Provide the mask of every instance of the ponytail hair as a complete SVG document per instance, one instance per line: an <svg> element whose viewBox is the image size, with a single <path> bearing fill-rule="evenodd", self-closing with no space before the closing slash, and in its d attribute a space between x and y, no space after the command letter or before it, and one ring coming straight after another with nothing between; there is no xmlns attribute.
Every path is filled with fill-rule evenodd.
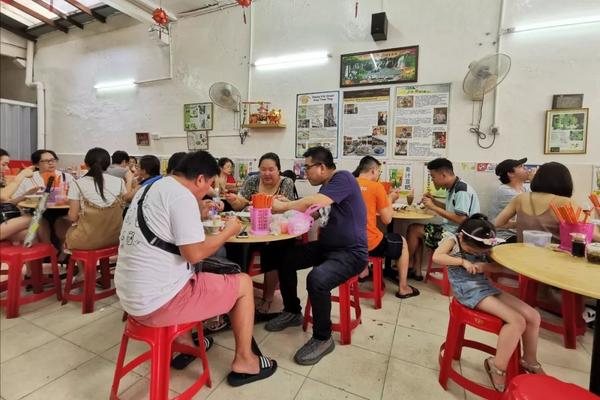
<svg viewBox="0 0 600 400"><path fill-rule="evenodd" d="M478 248L487 249L493 247L493 245L488 245L482 241L486 239L494 239L496 236L496 231L494 226L484 214L476 213L467 218L457 229L457 235L463 233L461 240L467 244ZM477 240L471 237L477 238L482 240Z"/></svg>
<svg viewBox="0 0 600 400"><path fill-rule="evenodd" d="M109 166L111 161L110 155L106 149L96 147L89 150L86 155L84 161L89 168L87 174L84 176L89 176L93 178L97 192L98 192L103 200L106 201L104 194L104 179L103 174Z"/></svg>

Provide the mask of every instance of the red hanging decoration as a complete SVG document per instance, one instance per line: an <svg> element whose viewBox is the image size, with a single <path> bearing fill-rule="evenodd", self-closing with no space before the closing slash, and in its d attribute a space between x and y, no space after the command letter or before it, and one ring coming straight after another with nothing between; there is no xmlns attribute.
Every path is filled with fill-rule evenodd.
<svg viewBox="0 0 600 400"><path fill-rule="evenodd" d="M156 8L158 9L155 9L152 15L153 20L158 24L162 26L166 26L169 22L168 16L167 15L165 11L161 8Z"/></svg>
<svg viewBox="0 0 600 400"><path fill-rule="evenodd" d="M245 8L246 8L251 6L252 0L236 0L239 5L243 8L243 20L245 25L248 22L246 21Z"/></svg>

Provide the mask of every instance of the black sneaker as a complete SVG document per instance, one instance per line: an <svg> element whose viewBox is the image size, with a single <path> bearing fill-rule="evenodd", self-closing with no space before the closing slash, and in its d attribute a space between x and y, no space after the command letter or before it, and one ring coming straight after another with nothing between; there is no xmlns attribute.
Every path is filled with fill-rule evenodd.
<svg viewBox="0 0 600 400"><path fill-rule="evenodd" d="M284 311L273 319L268 322L265 326L265 329L272 332L281 331L287 327L298 326L302 325L303 321L301 313L296 314Z"/></svg>
<svg viewBox="0 0 600 400"><path fill-rule="evenodd" d="M334 350L335 346L333 339L331 337L326 340L320 340L312 338L297 351L294 357L295 362L301 365L311 365L315 364L319 361L326 355L330 353Z"/></svg>

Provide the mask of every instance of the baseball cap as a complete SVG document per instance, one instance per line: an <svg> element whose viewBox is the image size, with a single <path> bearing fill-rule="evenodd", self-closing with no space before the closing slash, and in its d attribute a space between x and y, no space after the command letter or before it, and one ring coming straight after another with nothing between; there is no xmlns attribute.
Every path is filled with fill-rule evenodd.
<svg viewBox="0 0 600 400"><path fill-rule="evenodd" d="M504 160L497 165L495 169L495 174L500 177L501 176L505 175L509 172L512 172L514 168L527 162L527 158L523 158L518 160L512 159L508 159Z"/></svg>

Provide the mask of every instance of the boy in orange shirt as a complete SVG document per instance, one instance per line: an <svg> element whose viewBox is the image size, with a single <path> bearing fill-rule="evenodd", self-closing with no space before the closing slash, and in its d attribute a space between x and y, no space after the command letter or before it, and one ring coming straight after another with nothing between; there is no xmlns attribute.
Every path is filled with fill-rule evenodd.
<svg viewBox="0 0 600 400"><path fill-rule="evenodd" d="M365 156L361 160L357 168L353 174L357 179L367 210L367 233L369 256L380 257L385 257L388 253L388 238L377 228L377 215L386 226L392 222L392 214L393 212L391 204L397 200L399 196L398 192L393 192L387 195L384 186L378 181L381 173L381 163L373 157L369 156ZM409 255L407 251L401 251L401 255L396 264L399 276L399 289L395 296L402 299L419 295L419 291L415 288L408 285L407 280ZM407 249L406 241L402 236L401 249Z"/></svg>

